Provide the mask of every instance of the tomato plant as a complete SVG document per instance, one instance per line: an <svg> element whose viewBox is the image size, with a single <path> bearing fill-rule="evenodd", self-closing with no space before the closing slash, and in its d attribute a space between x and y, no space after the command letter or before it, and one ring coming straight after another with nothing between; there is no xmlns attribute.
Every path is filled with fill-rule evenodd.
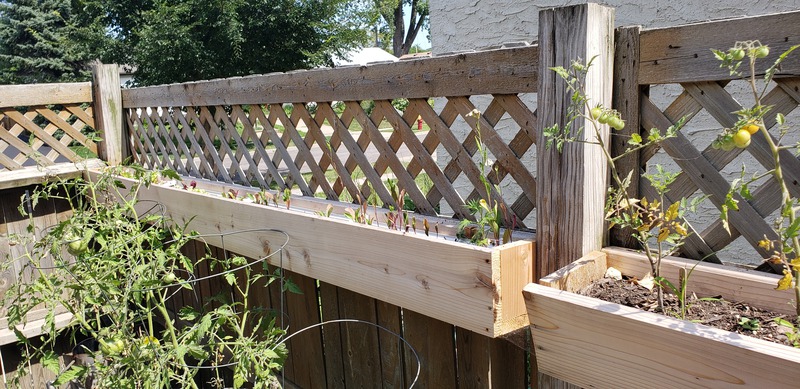
<svg viewBox="0 0 800 389"><path fill-rule="evenodd" d="M29 264L22 271L35 273L38 277L20 277L3 298L3 306L7 307L9 324L12 328L25 322L29 311L44 308L51 312L45 320L39 345L34 346L21 332L16 335L25 346L16 381L24 379L27 362L38 359L57 376L53 383L57 386L71 382L81 385L90 380L94 388L200 388L208 384L195 381L200 366L209 367L224 364L235 366L233 381L216 380L219 387L240 387L255 378L254 387L266 388L275 372L282 364L287 351L277 342L284 332L276 324L273 312L251 306L251 288L259 279L271 283L277 276L268 274L265 261L248 262L242 257L218 258L210 255L211 249L195 258L185 256L180 248L194 241L196 234L167 217L160 207L140 207L136 194L157 176L140 169L130 169L139 183L127 189L109 173L94 181L80 179L55 181L44 185L29 196L33 209L40 200L51 199L64 202L72 208L72 216L50 228L39 239L31 233L22 262ZM230 293L205 298L176 312L169 300L178 289L194 289L193 273L198 266L207 267L228 283ZM95 357L93 366L62 365L56 353L56 342L75 338L95 339L97 348L84 341L75 350ZM64 307L72 314L72 321L64 328L56 327L53 312Z"/></svg>
<svg viewBox="0 0 800 389"><path fill-rule="evenodd" d="M688 230L683 217L684 213L693 209L699 202L698 198L691 202L684 200L675 202L671 205L666 205L665 194L670 183L674 182L677 175L666 172L659 166L654 167L657 172L643 175L653 187L657 195L653 198L633 198L628 195L627 190L630 183L630 176L625 176L617 170L616 159L622 156L613 157L608 150L608 142L601 132L602 124L607 124L615 130L622 130L625 126L625 122L616 110L599 107L602 112L598 117L589 108L589 102L584 90L585 75L591 65L591 60L587 66L574 61L569 69L558 67L552 69L566 81L568 90L574 97L568 111L570 115L565 126L554 125L544 129L548 147L555 145L559 152L564 143L577 141L571 134L571 126L576 118L582 118L595 135L594 141L589 143L596 144L606 158L615 187L611 188L606 203L606 216L609 224L630 230L643 249L650 263L652 276L656 279L660 278L660 263L662 258L681 245L688 236ZM676 136L683 123L682 119L663 133L656 128L651 130L645 139L640 133L633 133L628 142L629 147L622 155L638 153L644 148L655 146L666 139ZM660 284L657 293L659 309L663 309L664 305L662 288ZM581 128L577 132L585 130Z"/></svg>

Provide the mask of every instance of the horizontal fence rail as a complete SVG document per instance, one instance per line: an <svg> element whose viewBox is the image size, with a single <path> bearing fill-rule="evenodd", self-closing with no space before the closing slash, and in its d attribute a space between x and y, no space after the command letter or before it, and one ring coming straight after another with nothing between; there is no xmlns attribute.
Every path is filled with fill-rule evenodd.
<svg viewBox="0 0 800 389"><path fill-rule="evenodd" d="M96 132L93 111L91 82L76 83L0 86L0 168L5 171L18 170L28 167L39 166L51 166L56 164L77 162L89 157L96 156L98 151L94 138Z"/></svg>
<svg viewBox="0 0 800 389"><path fill-rule="evenodd" d="M169 168L186 175L232 183L264 187L296 188L308 197L320 193L330 200L367 201L373 193L384 207L400 208L388 179L407 192L418 213L437 214L442 199L459 218L469 218L464 204L487 196L482 176L492 184L513 188L503 197L491 184L489 189L520 223L536 208L536 178L520 160L534 153L536 113L519 97L522 93L536 93L538 50L534 45L514 48L452 55L394 63L217 80L125 90L122 95L134 160L149 168ZM455 183L459 176L469 182L469 193L460 196ZM480 116L471 115L480 99L489 101ZM478 135L488 151L485 162L479 152ZM466 136L452 129L461 126Z"/></svg>

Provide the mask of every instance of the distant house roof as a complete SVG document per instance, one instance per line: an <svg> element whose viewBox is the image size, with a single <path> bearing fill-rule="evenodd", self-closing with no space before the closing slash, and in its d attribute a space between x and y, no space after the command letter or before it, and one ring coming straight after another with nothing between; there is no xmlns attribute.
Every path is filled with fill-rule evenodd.
<svg viewBox="0 0 800 389"><path fill-rule="evenodd" d="M374 62L383 62L388 61L395 62L399 60L398 58L378 47L365 47L367 48L356 49L350 52L346 55L349 59L337 58L333 58L334 66L355 65L365 65Z"/></svg>

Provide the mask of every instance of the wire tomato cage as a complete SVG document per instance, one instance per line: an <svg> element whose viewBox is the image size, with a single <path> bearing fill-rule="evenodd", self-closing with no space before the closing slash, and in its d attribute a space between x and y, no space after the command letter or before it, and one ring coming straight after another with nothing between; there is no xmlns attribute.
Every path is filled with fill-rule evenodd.
<svg viewBox="0 0 800 389"><path fill-rule="evenodd" d="M270 348L273 352L292 338L315 328L336 324L355 324L372 326L395 337L411 351L416 361L416 370L414 378L408 388L413 388L417 383L421 369L421 362L417 351L403 336L383 326L367 321L355 319L338 319L321 322L300 329L289 334L291 319L286 310L286 278L280 269L284 268L283 254L290 240L289 235L283 230L271 228L255 228L209 234L192 234L187 237L202 242L208 248L216 245L207 243L211 240L219 243L224 262L230 263L229 251L226 246L226 237L229 241L234 236L244 234L276 234L282 237L280 246L263 256L212 274L200 276L185 269L173 268L176 277L174 282L139 288L130 288L130 292L139 293L154 292L172 288L176 289L166 296L165 301L171 299L179 293L182 288L220 277L226 277L259 264L274 263L279 270L267 276L278 280L280 287L279 308L266 310L276 314L282 334ZM89 265L100 253L84 256L77 255L72 257L72 262L64 262L51 266L37 266L38 270L65 269L75 280L81 280L70 272L70 266L77 264ZM136 352L149 351L154 355L153 361L163 368L168 368L160 351L156 346L156 341L146 343L130 342ZM231 354L229 362L223 363L190 365L186 364L178 367L193 369L218 369L232 367L240 363ZM140 219L152 215L160 215L159 220L165 220L166 208L163 204L153 201L153 205L140 215ZM138 335L119 323L108 323L129 333L123 334L132 338ZM191 288L193 298L196 303L202 304L201 298L197 294L196 288ZM165 241L163 245L178 244L185 237ZM101 296L108 304L113 300L101 289ZM90 349L85 344L88 340L83 340L75 348ZM122 243L127 244L142 236L143 232ZM62 370L60 376L70 369L72 363ZM201 323L194 323L190 326L197 326ZM213 342L205 346L214 346ZM141 258L142 264L147 259ZM241 312L233 312L236 316ZM149 348L143 351L143 347ZM71 243L66 241L62 244Z"/></svg>

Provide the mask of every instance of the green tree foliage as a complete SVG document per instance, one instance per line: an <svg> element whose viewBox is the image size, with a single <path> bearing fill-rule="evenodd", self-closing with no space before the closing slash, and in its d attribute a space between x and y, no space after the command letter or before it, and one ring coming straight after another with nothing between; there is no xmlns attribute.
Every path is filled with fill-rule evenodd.
<svg viewBox="0 0 800 389"><path fill-rule="evenodd" d="M256 1L234 0L186 0L160 2L152 9L143 13L140 25L129 39L135 40L133 52L128 62L138 65L137 80L143 84L152 84L263 73L312 67L327 64L331 55L343 52L366 39L365 33L346 17L347 3L342 0L262 0Z"/></svg>
<svg viewBox="0 0 800 389"><path fill-rule="evenodd" d="M33 0L24 0L4 3L0 25L0 60L4 61L4 72L9 74L6 82L43 82L40 74L47 69L47 80L73 80L87 77L86 65L91 59L137 66L136 79L138 84L147 85L255 74L306 68L329 64L331 56L343 53L366 40L362 17L350 0Z"/></svg>
<svg viewBox="0 0 800 389"><path fill-rule="evenodd" d="M70 22L74 14L70 0L17 0L12 2L0 2L0 84L18 83L35 83L82 80L90 77L86 66L94 56L83 43L98 33L92 33L91 27L78 27Z"/></svg>

